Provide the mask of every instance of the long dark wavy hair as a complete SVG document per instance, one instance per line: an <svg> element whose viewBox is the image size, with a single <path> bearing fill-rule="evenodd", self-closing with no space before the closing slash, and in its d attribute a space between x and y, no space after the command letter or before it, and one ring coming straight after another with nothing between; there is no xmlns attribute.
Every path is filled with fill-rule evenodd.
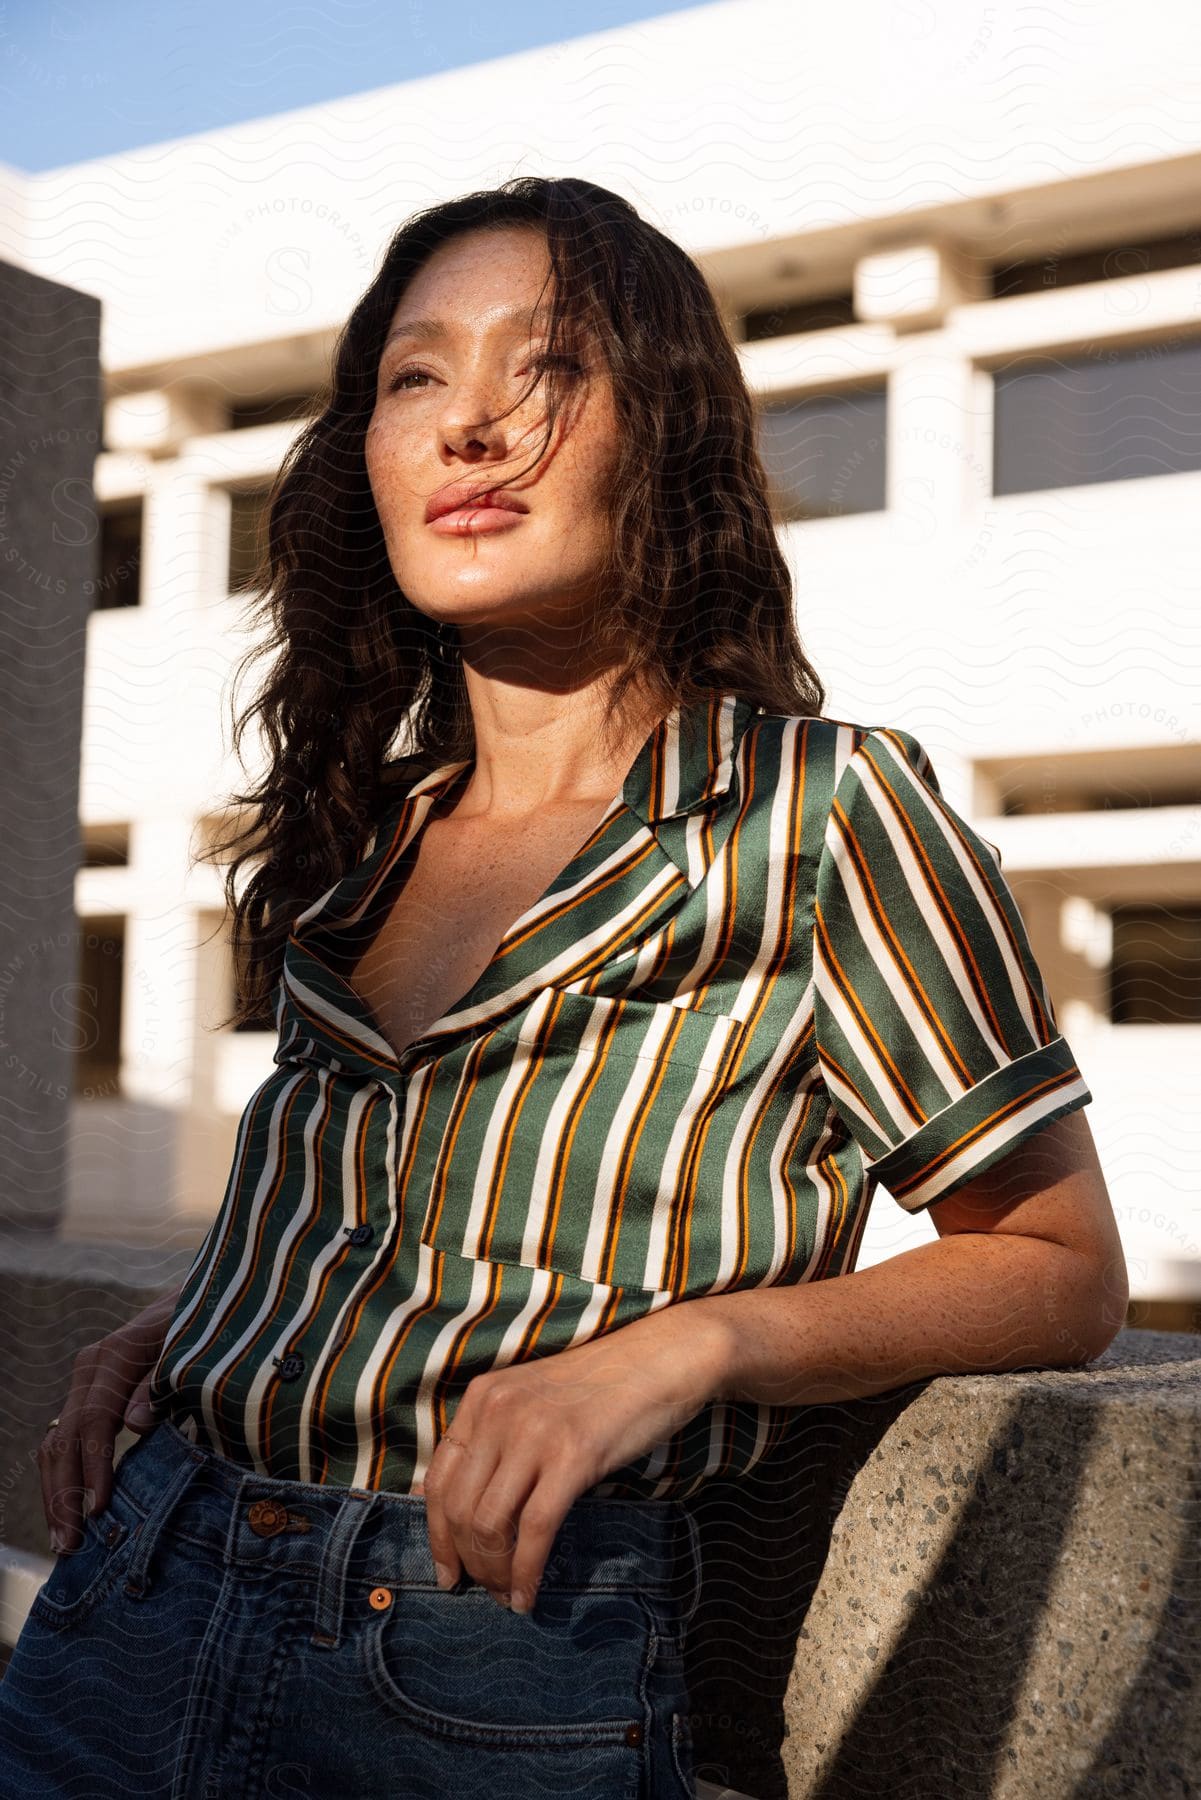
<svg viewBox="0 0 1201 1800"><path fill-rule="evenodd" d="M268 1024L289 932L299 914L358 862L397 778L473 754L473 729L456 642L408 600L393 575L367 475L365 444L385 336L406 285L435 250L463 232L531 225L544 233L549 255L544 393L546 450L567 390L557 368L583 330L594 334L612 383L621 447L608 495L611 552L597 634L611 658L610 719L633 682L647 683L670 704L690 705L711 690L732 690L766 712L820 716L827 696L797 634L791 579L777 540L755 432L754 406L731 338L702 272L687 254L618 195L585 179L522 177L419 211L395 232L377 274L340 333L321 409L296 437L271 487L264 557L250 592L253 645L237 668L234 693L247 665L274 656L268 677L233 724L235 750L253 720L260 721L266 771L256 788L231 796L231 832L211 840L197 860L224 862L237 990L231 1024ZM237 875L249 861L254 871L240 895Z"/></svg>

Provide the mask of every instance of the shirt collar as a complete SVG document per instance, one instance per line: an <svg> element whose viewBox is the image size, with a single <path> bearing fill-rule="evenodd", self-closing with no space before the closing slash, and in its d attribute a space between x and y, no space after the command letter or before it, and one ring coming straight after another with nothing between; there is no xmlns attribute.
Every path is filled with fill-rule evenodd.
<svg viewBox="0 0 1201 1800"><path fill-rule="evenodd" d="M641 748L624 782L621 796L626 805L648 825L709 806L727 793L731 785L739 741L755 708L731 692L712 690L687 706L677 706L655 725Z"/></svg>
<svg viewBox="0 0 1201 1800"><path fill-rule="evenodd" d="M525 930L509 934L471 989L420 1041L423 1054L455 1032L487 1021L570 972L572 979L596 962L598 944L612 957L634 950L696 890L729 836L739 809L738 745L757 708L728 692L713 690L684 708L675 707L650 730L602 823L626 813L620 845L602 842L595 831L551 889L570 894L568 943L555 928L560 910L548 893L523 915ZM437 797L463 776L472 759L443 763L409 786L383 816L365 858L294 922L284 962L286 999L293 1009L287 1046L275 1060L325 1062L375 1075L396 1063L357 991L322 957L321 934L359 920L397 859L421 829ZM623 858L639 870L643 889L637 909L615 907L612 863Z"/></svg>
<svg viewBox="0 0 1201 1800"><path fill-rule="evenodd" d="M650 730L624 780L621 801L648 825L711 805L730 789L739 741L757 708L729 690L710 690L691 704L677 705ZM405 802L424 795L440 796L472 761L468 758L445 763L428 772L405 791Z"/></svg>

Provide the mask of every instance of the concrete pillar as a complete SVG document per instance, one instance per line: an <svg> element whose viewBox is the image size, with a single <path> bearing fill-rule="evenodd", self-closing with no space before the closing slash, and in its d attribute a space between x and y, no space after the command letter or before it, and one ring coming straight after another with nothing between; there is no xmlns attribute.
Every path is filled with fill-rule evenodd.
<svg viewBox="0 0 1201 1800"><path fill-rule="evenodd" d="M0 663L0 756L6 776L0 795L0 1117L0 1225L22 1233L54 1233L61 1219L74 1049L87 1023L78 988L79 933L74 908L74 884L80 857L78 806L82 703L89 593L98 571L98 523L91 479L100 443L99 301L15 267L0 263L0 607L4 648Z"/></svg>

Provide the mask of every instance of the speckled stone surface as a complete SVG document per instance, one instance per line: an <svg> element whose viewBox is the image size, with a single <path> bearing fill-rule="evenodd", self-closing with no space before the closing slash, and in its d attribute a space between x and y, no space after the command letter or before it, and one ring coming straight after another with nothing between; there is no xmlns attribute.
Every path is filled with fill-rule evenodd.
<svg viewBox="0 0 1201 1800"><path fill-rule="evenodd" d="M847 1406L806 1409L757 1490L694 1504L710 1563L689 1676L699 1771L767 1800L838 1800L855 1795L919 1800L1168 1800L1201 1795L1201 1338L1127 1330L1089 1368L944 1378ZM750 1556L750 1583L734 1572L742 1554Z"/></svg>

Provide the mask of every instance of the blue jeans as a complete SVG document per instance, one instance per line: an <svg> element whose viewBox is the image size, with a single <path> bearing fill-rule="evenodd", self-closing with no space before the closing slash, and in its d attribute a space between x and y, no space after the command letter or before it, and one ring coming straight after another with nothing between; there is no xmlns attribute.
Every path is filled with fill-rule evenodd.
<svg viewBox="0 0 1201 1800"><path fill-rule="evenodd" d="M117 1461L110 1505L86 1518L82 1547L59 1557L32 1605L0 1688L0 1795L9 1800L399 1800L545 1800L691 1800L694 1789L682 1648L700 1588L699 1544L693 1522L677 1503L579 1497L558 1529L532 1612L512 1614L465 1574L451 1591L436 1587L422 1497L263 1478L197 1445L165 1419Z"/></svg>

